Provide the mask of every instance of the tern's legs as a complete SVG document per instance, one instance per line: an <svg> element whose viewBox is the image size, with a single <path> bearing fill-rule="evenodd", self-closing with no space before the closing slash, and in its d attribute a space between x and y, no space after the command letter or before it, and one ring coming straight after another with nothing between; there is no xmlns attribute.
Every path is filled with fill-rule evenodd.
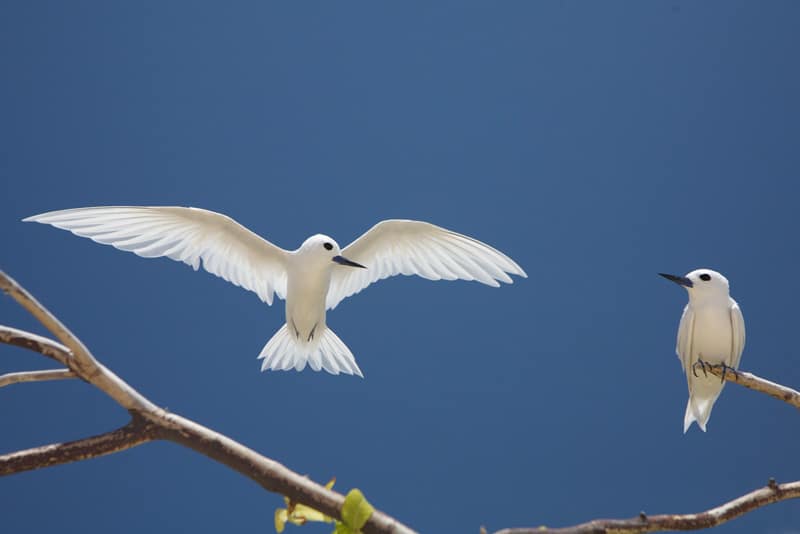
<svg viewBox="0 0 800 534"><path fill-rule="evenodd" d="M692 371L695 377L699 376L696 371L698 366L700 367L704 375L708 377L707 369L708 370L721 367L722 371L721 382L724 382L726 373L729 371L733 373L738 381L738 372L733 368L722 362L718 364L712 364L705 361L699 358L692 366Z"/></svg>

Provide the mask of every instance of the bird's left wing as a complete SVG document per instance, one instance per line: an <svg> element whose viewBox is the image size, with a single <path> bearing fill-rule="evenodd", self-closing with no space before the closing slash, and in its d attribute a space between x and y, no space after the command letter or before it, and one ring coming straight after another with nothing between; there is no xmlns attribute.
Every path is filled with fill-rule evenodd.
<svg viewBox="0 0 800 534"><path fill-rule="evenodd" d="M272 304L274 292L285 299L287 281L286 266L287 252L262 238L223 214L196 208L170 207L107 206L59 210L29 217L23 220L48 224L71 232L82 237L145 257L167 257L191 265L196 271L201 264L208 271L236 285L254 292L267 304Z"/></svg>
<svg viewBox="0 0 800 534"><path fill-rule="evenodd" d="M333 309L345 298L358 292L374 282L395 275L418 275L431 280L475 280L497 288L499 282L512 283L511 274L528 277L522 268L501 252L477 240L425 222L406 220L387 220L379 223L342 250L342 255L348 259L364 265L366 269L338 268L334 270L326 303L327 309Z"/></svg>
<svg viewBox="0 0 800 534"><path fill-rule="evenodd" d="M732 330L732 361L731 365L734 369L738 368L745 343L745 326L742 313L738 305L735 300L731 299L731 307L730 311Z"/></svg>

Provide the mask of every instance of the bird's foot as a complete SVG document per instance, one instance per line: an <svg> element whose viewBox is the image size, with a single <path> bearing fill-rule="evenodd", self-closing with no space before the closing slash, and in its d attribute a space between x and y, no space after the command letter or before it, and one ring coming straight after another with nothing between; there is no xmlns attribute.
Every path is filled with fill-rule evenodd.
<svg viewBox="0 0 800 534"><path fill-rule="evenodd" d="M701 359L698 359L692 366L692 371L695 377L699 377L696 370L699 365L704 375L707 377L708 375L706 366L710 367L712 366Z"/></svg>
<svg viewBox="0 0 800 534"><path fill-rule="evenodd" d="M723 361L723 363L713 366L716 367L721 367L722 369L721 382L724 382L726 374L728 371L732 372L735 377L735 378L738 382L738 372L733 368L729 366L727 366Z"/></svg>
<svg viewBox="0 0 800 534"><path fill-rule="evenodd" d="M295 333L295 335L296 339L300 339L300 333L295 324L293 320L291 320L291 326Z"/></svg>

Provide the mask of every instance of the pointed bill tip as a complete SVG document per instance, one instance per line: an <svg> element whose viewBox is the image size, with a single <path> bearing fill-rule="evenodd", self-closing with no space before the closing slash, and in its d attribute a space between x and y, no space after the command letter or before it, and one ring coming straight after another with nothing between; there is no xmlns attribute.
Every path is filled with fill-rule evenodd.
<svg viewBox="0 0 800 534"><path fill-rule="evenodd" d="M679 285L689 288L693 287L693 283L690 279L686 278L686 277L663 273L657 273L661 276Z"/></svg>

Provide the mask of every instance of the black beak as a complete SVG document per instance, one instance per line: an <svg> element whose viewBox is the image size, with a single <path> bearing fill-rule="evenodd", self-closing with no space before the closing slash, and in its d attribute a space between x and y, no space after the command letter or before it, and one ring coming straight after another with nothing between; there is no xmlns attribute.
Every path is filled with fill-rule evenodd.
<svg viewBox="0 0 800 534"><path fill-rule="evenodd" d="M693 287L693 282L689 279L685 277L672 275L671 274L657 273L661 276L675 283L689 288Z"/></svg>
<svg viewBox="0 0 800 534"><path fill-rule="evenodd" d="M340 255L334 256L331 260L341 265L366 269L366 267L360 264L350 260Z"/></svg>

